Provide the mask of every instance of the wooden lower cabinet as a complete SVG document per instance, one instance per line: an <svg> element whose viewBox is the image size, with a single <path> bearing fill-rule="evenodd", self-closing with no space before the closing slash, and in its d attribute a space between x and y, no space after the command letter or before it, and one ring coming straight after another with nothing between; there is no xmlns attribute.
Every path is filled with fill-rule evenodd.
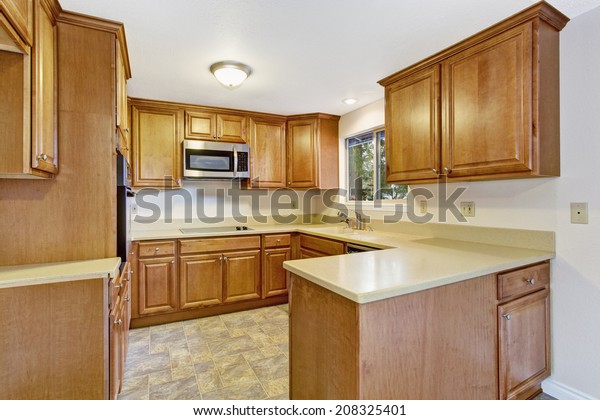
<svg viewBox="0 0 600 420"><path fill-rule="evenodd" d="M223 263L221 254L207 254L203 255L181 256L179 260L180 272L180 283L179 287L180 295L180 309L185 309L216 305L223 303L222 266Z"/></svg>
<svg viewBox="0 0 600 420"><path fill-rule="evenodd" d="M251 251L235 252L223 254L224 261L223 284L223 297L225 303L254 299L259 299L261 296L260 291L261 285L260 272L261 260L260 258L261 250L253 250Z"/></svg>
<svg viewBox="0 0 600 420"><path fill-rule="evenodd" d="M344 254L346 251L346 244L343 242L332 240L310 235L302 234L301 233L299 242L300 246L300 259Z"/></svg>
<svg viewBox="0 0 600 420"><path fill-rule="evenodd" d="M177 272L174 255L169 257L149 258L145 258L139 259L138 266L138 292L139 296L138 300L139 314L144 315L169 312L175 311L178 307L177 302Z"/></svg>
<svg viewBox="0 0 600 420"><path fill-rule="evenodd" d="M508 300L498 306L499 356L499 399L522 399L531 397L540 391L539 383L550 375L550 319L548 278L549 268L548 263L528 268L510 274L505 283L512 290L524 292L522 286L518 287L513 281L518 281L532 290L529 294Z"/></svg>
<svg viewBox="0 0 600 420"><path fill-rule="evenodd" d="M443 286L373 302L358 304L296 275L292 275L290 302L290 399L380 399L393 400L416 399L518 399L531 398L541 391L541 381L550 374L549 307L549 266L548 262L507 272L483 276Z"/></svg>
<svg viewBox="0 0 600 420"><path fill-rule="evenodd" d="M263 271L263 278L262 297L265 298L280 295L287 295L289 283L289 273L283 267L283 262L291 259L292 251L291 247L279 248L265 249L262 263Z"/></svg>
<svg viewBox="0 0 600 420"><path fill-rule="evenodd" d="M111 355L109 342L110 330L108 278L96 278L0 289L0 318L4 322L0 332L0 399L39 400L108 399Z"/></svg>
<svg viewBox="0 0 600 420"><path fill-rule="evenodd" d="M130 288L131 280L131 275L130 264L128 261L123 268L121 275L116 279L111 280L109 284L109 300L110 304L109 323L109 399L116 399L121 390L124 376L127 352L128 352L128 336L131 318L131 292Z"/></svg>

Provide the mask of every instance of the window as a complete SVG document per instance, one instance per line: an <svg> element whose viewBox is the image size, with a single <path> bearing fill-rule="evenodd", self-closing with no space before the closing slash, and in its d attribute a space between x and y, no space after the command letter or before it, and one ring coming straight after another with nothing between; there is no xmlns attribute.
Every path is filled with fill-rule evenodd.
<svg viewBox="0 0 600 420"><path fill-rule="evenodd" d="M388 184L385 181L386 158L385 153L385 132L382 128L361 134L346 139L347 175L347 181L348 201L394 200L405 199L408 192L408 186Z"/></svg>

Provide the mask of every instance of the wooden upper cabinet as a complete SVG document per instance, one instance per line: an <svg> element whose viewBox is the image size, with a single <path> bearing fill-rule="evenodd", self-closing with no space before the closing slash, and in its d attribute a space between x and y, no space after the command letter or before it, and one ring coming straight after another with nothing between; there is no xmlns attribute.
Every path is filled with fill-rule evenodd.
<svg viewBox="0 0 600 420"><path fill-rule="evenodd" d="M387 158L386 167L387 182L400 182L408 180L437 178L439 169L440 125L439 101L440 97L440 65L434 65L391 84L386 90L386 154Z"/></svg>
<svg viewBox="0 0 600 420"><path fill-rule="evenodd" d="M532 81L533 47L532 41L533 23L528 22L453 56L443 62L443 92L445 111L442 167L449 177L518 172L523 171L530 172L533 168L532 162L533 142L532 98L533 90Z"/></svg>
<svg viewBox="0 0 600 420"><path fill-rule="evenodd" d="M180 166L181 144L181 135L183 112L179 109L149 104L144 101L131 101L132 120L133 170L133 187L175 188L181 186L181 170Z"/></svg>
<svg viewBox="0 0 600 420"><path fill-rule="evenodd" d="M333 188L338 188L339 182L338 163L339 159L338 152L339 148L338 127L339 117L325 114L310 114L306 115L288 117L287 146L287 186L291 188L318 188L322 189Z"/></svg>
<svg viewBox="0 0 600 420"><path fill-rule="evenodd" d="M32 78L33 82L32 101L32 115L31 164L32 168L53 174L58 172L57 108L57 43L56 20L45 0L35 0L35 42L33 48L33 55Z"/></svg>
<svg viewBox="0 0 600 420"><path fill-rule="evenodd" d="M119 151L126 159L130 165L132 161L131 152L131 140L129 110L127 95L127 81L131 76L127 52L123 47L118 37L115 51L116 71L116 103L117 147Z"/></svg>
<svg viewBox="0 0 600 420"><path fill-rule="evenodd" d="M185 138L189 139L243 143L247 143L247 115L235 114L219 113L208 111L190 111L185 111Z"/></svg>
<svg viewBox="0 0 600 420"><path fill-rule="evenodd" d="M33 45L34 37L34 0L0 0L0 10L8 19L16 31L27 45ZM37 3L39 0L35 0Z"/></svg>
<svg viewBox="0 0 600 420"><path fill-rule="evenodd" d="M286 185L286 124L285 119L254 117L250 117L250 124L251 174L251 187L256 188L284 188Z"/></svg>
<svg viewBox="0 0 600 420"><path fill-rule="evenodd" d="M559 31L568 23L568 18L548 4L541 2L437 54L380 81L386 91L386 116L388 173L387 182L429 182L439 175L458 180L517 178L560 175L559 78ZM440 93L441 106L434 102Z"/></svg>

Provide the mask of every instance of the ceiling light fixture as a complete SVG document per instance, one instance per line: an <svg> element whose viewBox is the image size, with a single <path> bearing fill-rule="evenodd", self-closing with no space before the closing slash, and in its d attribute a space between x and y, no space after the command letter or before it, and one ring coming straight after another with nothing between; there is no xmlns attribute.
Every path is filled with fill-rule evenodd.
<svg viewBox="0 0 600 420"><path fill-rule="evenodd" d="M344 104L351 105L355 104L357 101L357 99L353 98L347 98L342 101Z"/></svg>
<svg viewBox="0 0 600 420"><path fill-rule="evenodd" d="M252 72L250 67L242 63L228 60L215 63L210 66L210 71L220 83L229 89L234 89L241 85Z"/></svg>

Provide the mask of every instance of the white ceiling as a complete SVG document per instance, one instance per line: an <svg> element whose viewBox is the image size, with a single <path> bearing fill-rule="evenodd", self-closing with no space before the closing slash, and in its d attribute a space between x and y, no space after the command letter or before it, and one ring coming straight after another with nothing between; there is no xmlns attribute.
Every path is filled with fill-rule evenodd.
<svg viewBox="0 0 600 420"><path fill-rule="evenodd" d="M383 97L383 90L377 81L473 34L533 4L535 0L225 0L59 0L64 9L123 22L125 27L133 76L128 85L129 96L275 113L286 115L313 112L323 112L342 115ZM209 70L210 64L222 60L236 60L251 66L254 72L241 87L232 91L225 89L213 77ZM571 18L600 5L600 0L550 0L549 2ZM345 105L341 101L349 96L359 99L354 106Z"/></svg>

